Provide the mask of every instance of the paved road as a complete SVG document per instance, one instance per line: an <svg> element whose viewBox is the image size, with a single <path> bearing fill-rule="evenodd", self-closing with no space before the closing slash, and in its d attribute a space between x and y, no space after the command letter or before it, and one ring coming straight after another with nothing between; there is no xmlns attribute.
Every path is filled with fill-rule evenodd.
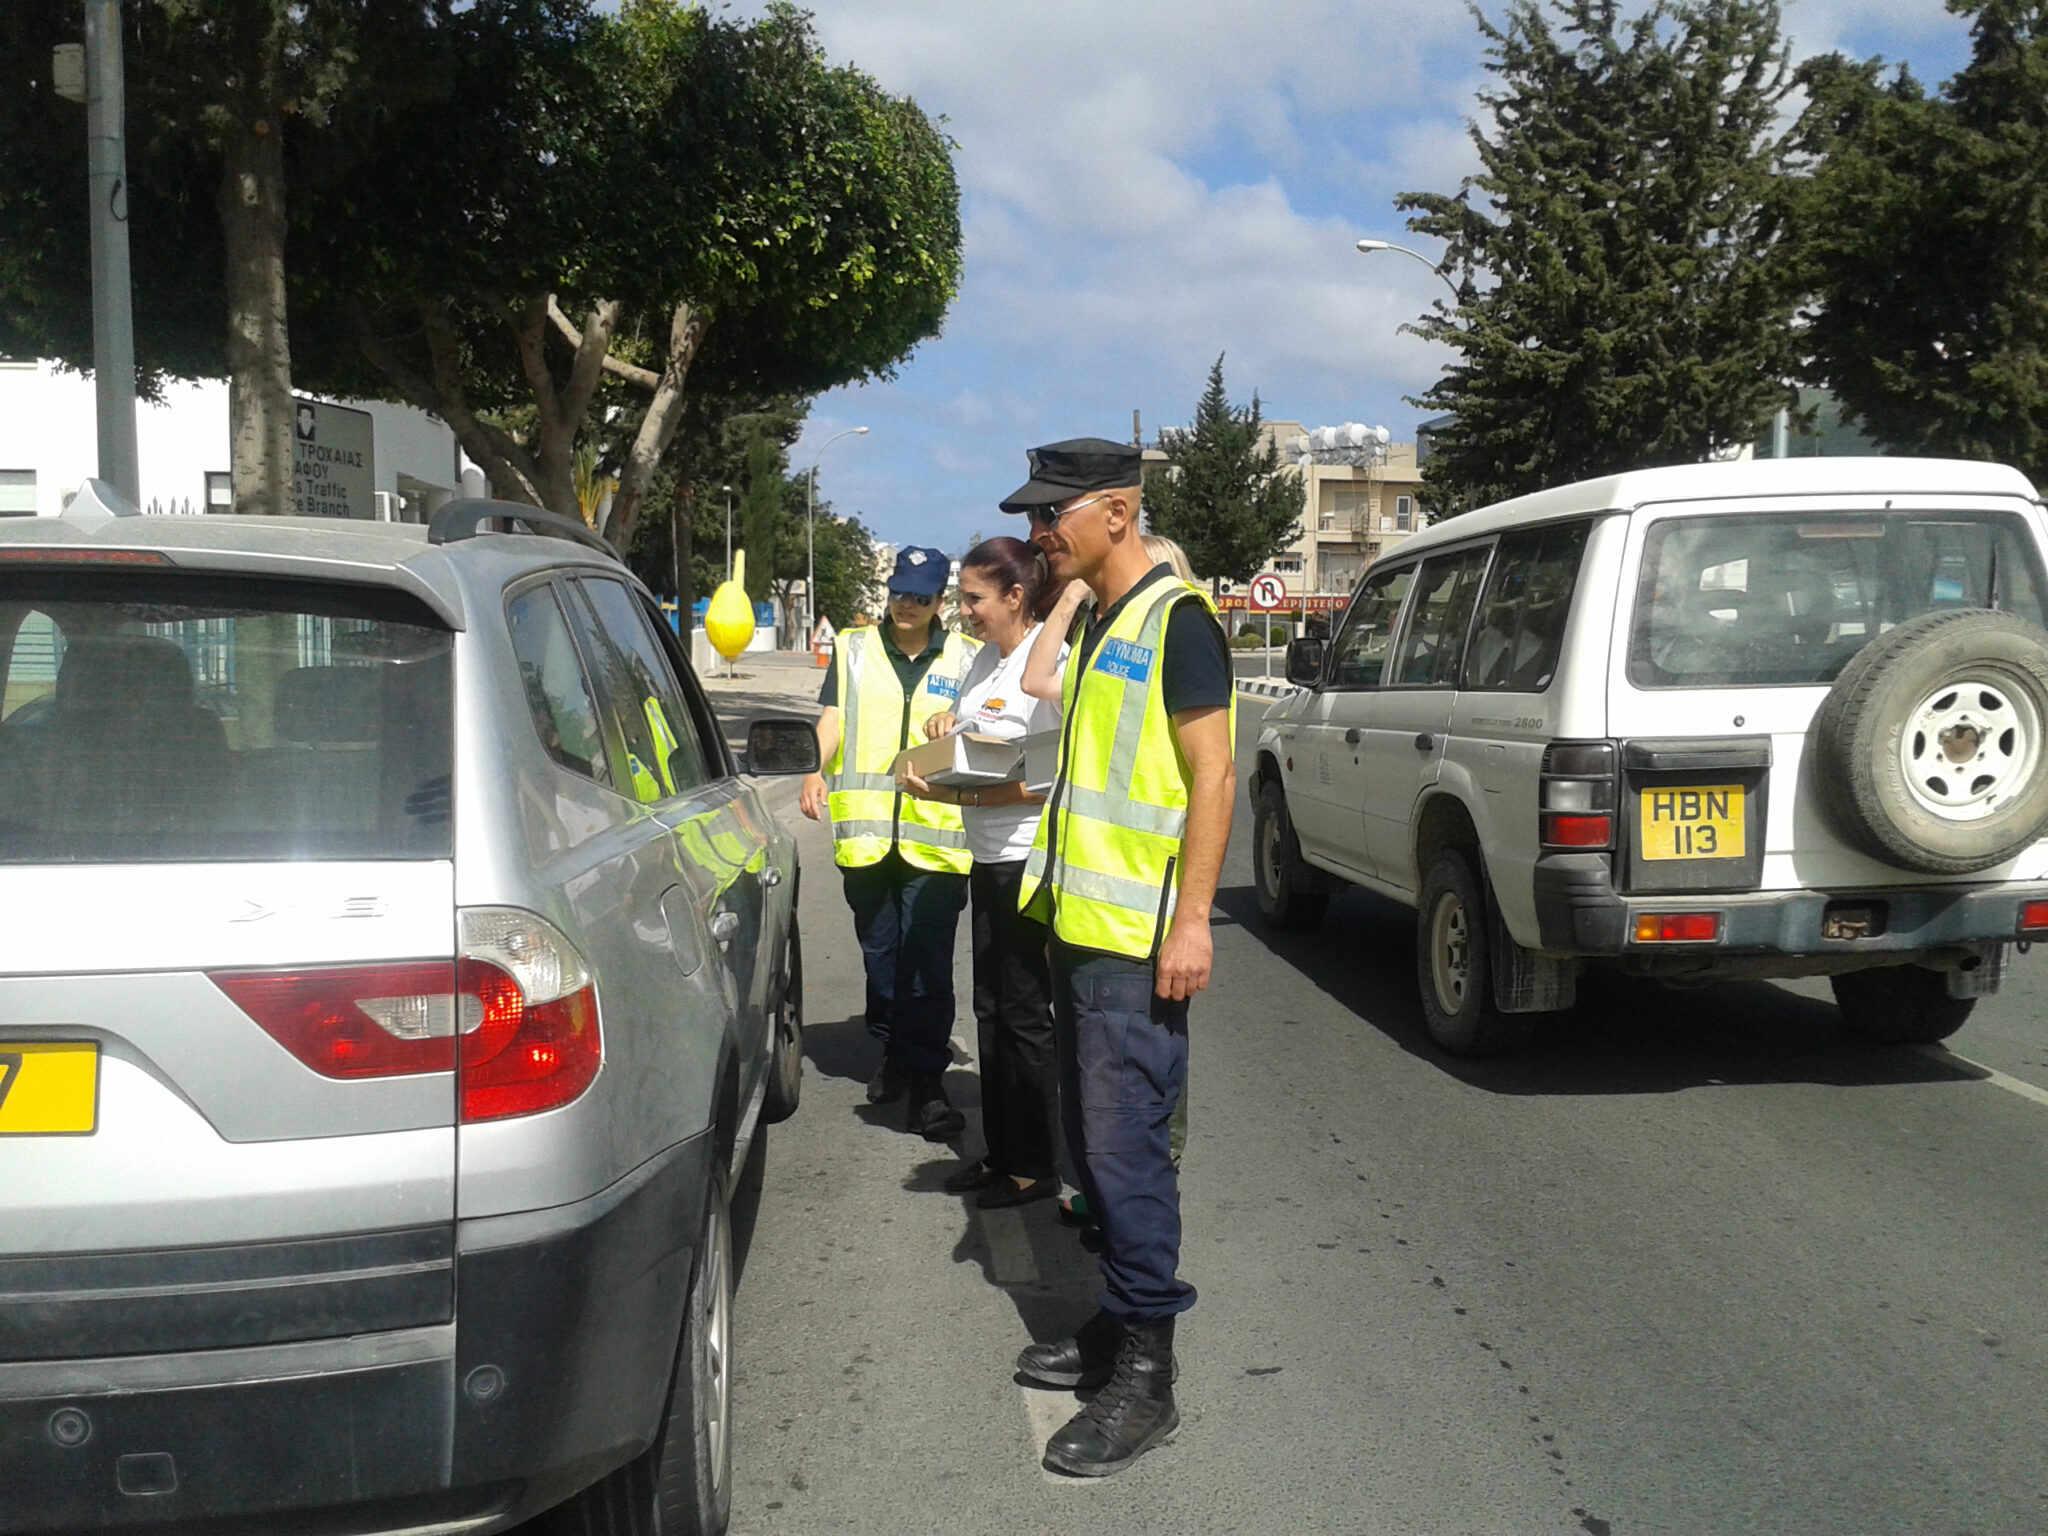
<svg viewBox="0 0 2048 1536"><path fill-rule="evenodd" d="M1851 1044L1818 987L1733 986L1709 993L1608 999L1514 1063L1451 1064L1431 1051L1418 1023L1406 914L1363 893L1338 899L1318 933L1269 936L1256 918L1242 807L1217 925L1217 983L1194 1011L1185 1270L1203 1297L1182 1328L1181 1439L1109 1483L1069 1484L1038 1469L1038 1448L1075 1400L1017 1386L1009 1362L1026 1339L1057 1337L1092 1306L1093 1269L1048 1206L986 1214L938 1189L956 1154L906 1136L859 1091L874 1058L856 1023L859 960L822 833L803 822L810 1045L802 1113L770 1134L740 1298L735 1532L1178 1532L1986 1533L2048 1531L2048 963L2032 958L1953 1043L1962 1057ZM973 1104L970 1021L951 1087Z"/></svg>

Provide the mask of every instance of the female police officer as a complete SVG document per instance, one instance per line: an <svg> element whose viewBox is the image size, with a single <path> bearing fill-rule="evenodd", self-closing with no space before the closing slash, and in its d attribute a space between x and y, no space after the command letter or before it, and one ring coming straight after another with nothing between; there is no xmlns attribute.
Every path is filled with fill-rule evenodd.
<svg viewBox="0 0 2048 1536"><path fill-rule="evenodd" d="M887 624L849 628L837 636L834 662L823 687L817 732L825 773L804 780L800 807L811 820L830 812L835 852L865 963L867 1029L883 1044L884 1056L866 1090L871 1103L888 1102L908 1091L906 1128L937 1142L964 1129L964 1116L948 1102L943 1086L954 1014L953 959L958 920L966 894L970 854L958 807L920 800L899 792L891 771L897 754L924 741L926 718L953 709L976 641L945 631L937 614L951 564L937 549L912 547L901 552L890 580Z"/></svg>

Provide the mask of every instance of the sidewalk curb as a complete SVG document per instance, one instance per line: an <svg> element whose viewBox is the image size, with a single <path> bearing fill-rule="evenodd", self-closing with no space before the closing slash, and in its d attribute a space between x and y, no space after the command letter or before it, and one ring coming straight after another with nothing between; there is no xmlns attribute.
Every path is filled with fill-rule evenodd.
<svg viewBox="0 0 2048 1536"><path fill-rule="evenodd" d="M1270 699L1285 698L1298 691L1298 686L1279 679L1255 678L1237 678L1236 683L1237 690Z"/></svg>

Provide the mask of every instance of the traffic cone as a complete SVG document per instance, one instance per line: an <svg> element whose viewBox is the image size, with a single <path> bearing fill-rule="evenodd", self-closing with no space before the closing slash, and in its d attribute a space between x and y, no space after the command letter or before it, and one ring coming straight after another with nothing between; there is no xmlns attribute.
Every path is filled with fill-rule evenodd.
<svg viewBox="0 0 2048 1536"><path fill-rule="evenodd" d="M827 668L831 665L832 657L831 647L822 639L814 641L814 657L816 666L821 669Z"/></svg>

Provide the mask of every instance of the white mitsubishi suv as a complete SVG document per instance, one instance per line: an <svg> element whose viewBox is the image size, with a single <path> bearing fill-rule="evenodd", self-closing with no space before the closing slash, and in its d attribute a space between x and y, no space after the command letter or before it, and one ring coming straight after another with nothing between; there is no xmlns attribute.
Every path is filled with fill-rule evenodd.
<svg viewBox="0 0 2048 1536"><path fill-rule="evenodd" d="M1577 976L1596 965L1681 986L1737 977L1828 976L1848 1026L1882 1042L1935 1042L1962 1026L1977 998L1996 991L2013 950L2048 936L2048 520L2035 490L2016 470L1974 462L1870 458L1709 464L1633 472L1546 491L1441 521L1369 568L1332 640L1295 641L1287 672L1300 689L1267 712L1251 782L1260 909L1279 928L1316 924L1332 892L1357 883L1418 909L1417 963L1425 1020L1435 1041L1457 1055L1519 1046L1542 1013L1572 1006Z"/></svg>

